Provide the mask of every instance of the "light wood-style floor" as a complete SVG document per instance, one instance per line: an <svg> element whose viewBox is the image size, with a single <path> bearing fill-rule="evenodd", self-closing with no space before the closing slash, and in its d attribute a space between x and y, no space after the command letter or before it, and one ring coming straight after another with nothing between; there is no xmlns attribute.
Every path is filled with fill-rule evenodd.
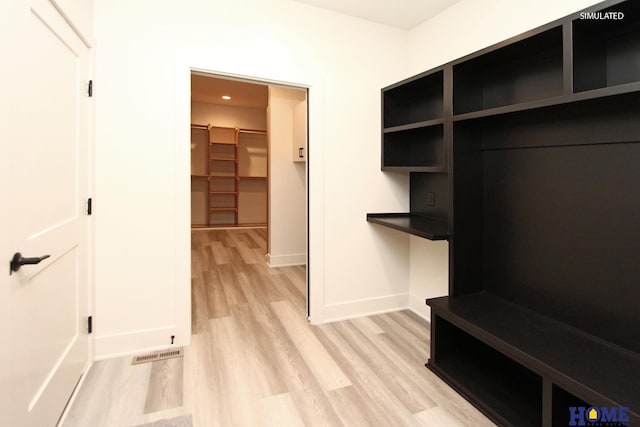
<svg viewBox="0 0 640 427"><path fill-rule="evenodd" d="M492 425L484 416L424 367L429 352L429 324L408 310L315 326L308 324L306 317L305 267L270 268L265 264L266 231L262 229L238 229L234 230L193 230L192 235L192 293L193 329L192 344L186 348L184 357L132 366L130 357L95 362L66 417L65 427L131 426L192 413L194 426L477 426Z"/></svg>

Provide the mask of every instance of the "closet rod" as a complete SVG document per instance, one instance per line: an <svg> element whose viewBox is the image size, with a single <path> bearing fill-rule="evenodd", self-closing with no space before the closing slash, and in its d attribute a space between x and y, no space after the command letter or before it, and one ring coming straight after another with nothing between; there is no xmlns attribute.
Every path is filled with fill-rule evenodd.
<svg viewBox="0 0 640 427"><path fill-rule="evenodd" d="M248 129L244 129L240 128L239 131L241 133L259 134L266 135L266 130Z"/></svg>

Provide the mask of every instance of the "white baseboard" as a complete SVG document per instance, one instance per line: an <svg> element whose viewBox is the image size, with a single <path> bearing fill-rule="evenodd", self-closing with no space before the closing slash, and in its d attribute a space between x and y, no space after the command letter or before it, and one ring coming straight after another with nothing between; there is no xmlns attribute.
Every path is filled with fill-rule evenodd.
<svg viewBox="0 0 640 427"><path fill-rule="evenodd" d="M301 265L306 265L307 257L305 253L300 254L295 254L279 255L267 254L267 263L271 268Z"/></svg>
<svg viewBox="0 0 640 427"><path fill-rule="evenodd" d="M324 317L323 322L330 322L347 319L384 313L406 309L408 305L408 294L398 294L368 299L350 301L345 303L325 305L324 310Z"/></svg>
<svg viewBox="0 0 640 427"><path fill-rule="evenodd" d="M176 334L176 327L167 327L163 328L136 331L128 333L99 336L96 337L94 347L94 360L100 360L117 357L157 350L172 347L170 340L171 336ZM182 337L182 340L175 339L173 346L177 347L190 345L190 337Z"/></svg>
<svg viewBox="0 0 640 427"><path fill-rule="evenodd" d="M420 297L413 295L409 295L409 309L413 312L420 317L426 319L424 320L430 321L430 307L425 304L425 298Z"/></svg>

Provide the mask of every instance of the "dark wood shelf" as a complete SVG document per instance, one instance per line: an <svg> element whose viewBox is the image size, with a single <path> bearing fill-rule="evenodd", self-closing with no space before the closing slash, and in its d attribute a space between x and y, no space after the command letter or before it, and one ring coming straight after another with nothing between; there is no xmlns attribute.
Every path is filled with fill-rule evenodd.
<svg viewBox="0 0 640 427"><path fill-rule="evenodd" d="M571 102L573 99L567 95L560 96L516 104L476 111L468 113L458 114L453 116L453 121L457 122L477 119L498 116L513 113L522 112L544 108Z"/></svg>
<svg viewBox="0 0 640 427"><path fill-rule="evenodd" d="M628 406L636 423L640 421L640 355L609 343L579 330L486 292L461 296L436 298L427 301L434 315L447 321L508 357L565 389L591 405L614 406ZM440 370L449 371L453 369L444 364ZM473 382L473 378L467 378L467 382Z"/></svg>
<svg viewBox="0 0 640 427"><path fill-rule="evenodd" d="M573 107L568 104L575 104L586 101L595 100L604 100L607 98L613 98L626 95L631 95L640 93L640 82L634 82L610 87L600 88L568 95L565 95L501 107L455 115L453 117L453 122L460 122L497 116L515 113L525 112L558 106L562 106Z"/></svg>
<svg viewBox="0 0 640 427"><path fill-rule="evenodd" d="M192 173L191 178L202 178L207 179L211 176L207 175L201 175L197 174L193 174Z"/></svg>
<svg viewBox="0 0 640 427"><path fill-rule="evenodd" d="M440 125L444 123L443 117L438 119L430 120L413 123L409 123L409 124L391 127L385 128L383 129L383 133L390 133L403 131L407 130L423 128L433 126Z"/></svg>
<svg viewBox="0 0 640 427"><path fill-rule="evenodd" d="M426 217L409 213L367 213L367 221L400 231L421 237L431 240L447 240L449 237L449 232L447 222L445 221Z"/></svg>

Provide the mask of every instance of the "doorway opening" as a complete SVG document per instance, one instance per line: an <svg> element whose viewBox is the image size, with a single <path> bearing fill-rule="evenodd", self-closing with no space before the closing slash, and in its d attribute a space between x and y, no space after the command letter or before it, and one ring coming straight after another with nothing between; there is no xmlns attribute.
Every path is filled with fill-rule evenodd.
<svg viewBox="0 0 640 427"><path fill-rule="evenodd" d="M308 116L308 93L306 88L284 86L263 82L238 79L198 72L191 72L191 202L192 250L209 251L205 261L221 264L237 261L244 263L264 263L267 268L301 266L294 274L297 278L303 270L302 283L306 315L309 316L307 260L308 236L308 177L307 162ZM203 263L202 255L193 255L192 278L196 275L197 262ZM196 297L192 288L192 301ZM232 296L234 289L227 292Z"/></svg>

